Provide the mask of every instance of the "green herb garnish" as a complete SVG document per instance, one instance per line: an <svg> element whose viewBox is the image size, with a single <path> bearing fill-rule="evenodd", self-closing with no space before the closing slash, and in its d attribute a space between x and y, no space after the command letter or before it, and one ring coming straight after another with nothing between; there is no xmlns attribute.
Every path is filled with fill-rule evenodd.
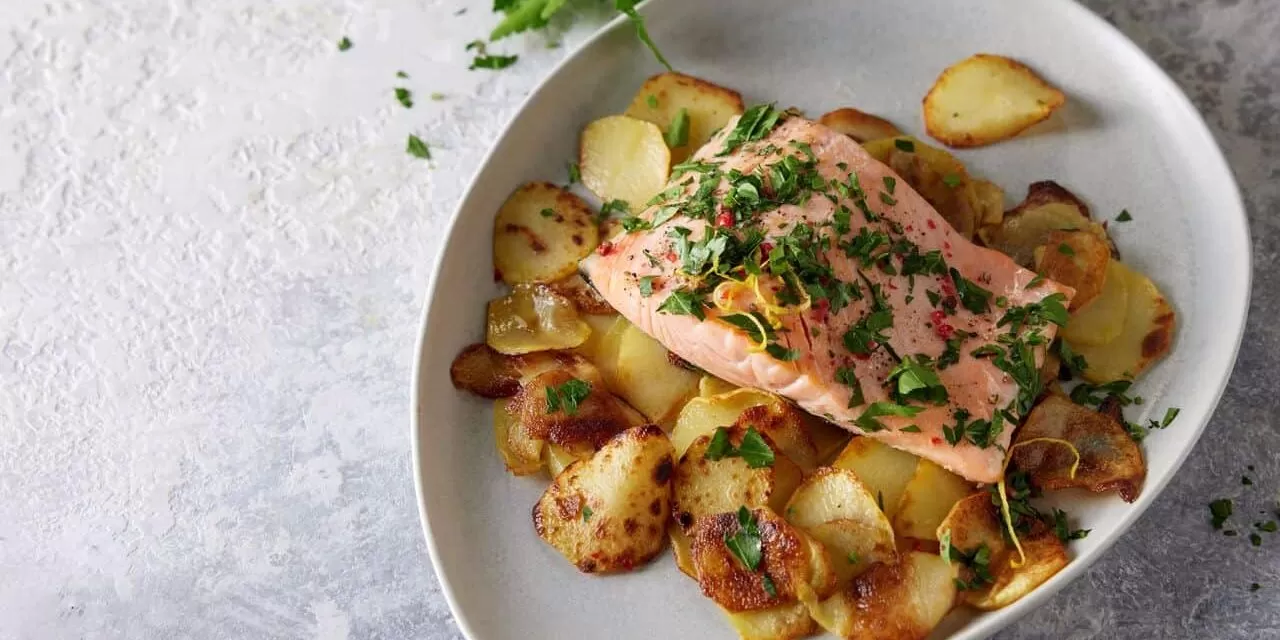
<svg viewBox="0 0 1280 640"><path fill-rule="evenodd" d="M1133 219L1131 215L1126 208L1120 212L1120 214L1114 219L1118 222L1128 222Z"/></svg>
<svg viewBox="0 0 1280 640"><path fill-rule="evenodd" d="M494 70L499 70L510 66L518 60L518 55L486 55L477 55L469 66L469 70L483 69Z"/></svg>
<svg viewBox="0 0 1280 640"><path fill-rule="evenodd" d="M744 506L741 506L737 513L738 529L732 535L726 532L724 539L725 544L734 557L750 571L756 571L760 564L763 556L762 549L762 541L758 528L757 520L754 514Z"/></svg>
<svg viewBox="0 0 1280 640"><path fill-rule="evenodd" d="M681 108L674 117L665 135L665 139L669 148L684 147L688 142L690 119L686 108Z"/></svg>
<svg viewBox="0 0 1280 640"><path fill-rule="evenodd" d="M407 142L406 151L411 155L420 158L430 160L431 154L428 145L416 135L410 134Z"/></svg>
<svg viewBox="0 0 1280 640"><path fill-rule="evenodd" d="M352 48L353 44L349 38L344 36L338 42L337 47L339 51L346 51Z"/></svg>
<svg viewBox="0 0 1280 640"><path fill-rule="evenodd" d="M1211 516L1211 524L1215 530L1221 530L1225 522L1233 513L1233 501L1225 498L1212 501L1209 505Z"/></svg>
<svg viewBox="0 0 1280 640"><path fill-rule="evenodd" d="M905 152L912 153L915 151L915 144L910 140L899 138L894 140L894 144L897 149Z"/></svg>
<svg viewBox="0 0 1280 640"><path fill-rule="evenodd" d="M580 403L590 394L592 387L591 383L577 378L572 378L558 386L546 386L546 413L551 414L562 410L567 416L576 414Z"/></svg>
<svg viewBox="0 0 1280 640"><path fill-rule="evenodd" d="M656 276L651 275L640 277L638 281L638 287L641 297L651 297L653 293L653 284Z"/></svg>
<svg viewBox="0 0 1280 640"><path fill-rule="evenodd" d="M414 103L413 104L412 93L408 88L398 87L394 89L395 98L400 104L406 108L412 108Z"/></svg>

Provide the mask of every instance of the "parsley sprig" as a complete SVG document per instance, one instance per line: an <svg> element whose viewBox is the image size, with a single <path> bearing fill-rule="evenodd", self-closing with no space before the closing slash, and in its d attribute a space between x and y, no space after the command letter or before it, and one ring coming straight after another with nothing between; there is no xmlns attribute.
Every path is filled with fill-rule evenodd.
<svg viewBox="0 0 1280 640"><path fill-rule="evenodd" d="M775 456L773 451L763 437L753 427L749 425L741 440L741 444L735 447L729 439L729 429L725 427L718 427L709 442L704 457L711 461L718 461L727 458L740 458L745 461L750 469L770 467L774 464Z"/></svg>

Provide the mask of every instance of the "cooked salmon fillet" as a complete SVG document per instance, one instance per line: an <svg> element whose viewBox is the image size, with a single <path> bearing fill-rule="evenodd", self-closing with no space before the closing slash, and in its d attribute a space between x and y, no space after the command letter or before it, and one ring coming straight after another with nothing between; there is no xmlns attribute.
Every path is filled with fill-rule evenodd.
<svg viewBox="0 0 1280 640"><path fill-rule="evenodd" d="M623 221L627 228L581 262L581 270L613 308L680 357L731 383L777 392L817 416L933 461L974 482L997 482L1015 422L1040 392L1039 367L1057 328L1053 321L1074 291L1022 268L1003 254L968 242L896 174L847 137L817 123L761 105L735 120L683 165L675 167L668 188L638 216Z"/></svg>

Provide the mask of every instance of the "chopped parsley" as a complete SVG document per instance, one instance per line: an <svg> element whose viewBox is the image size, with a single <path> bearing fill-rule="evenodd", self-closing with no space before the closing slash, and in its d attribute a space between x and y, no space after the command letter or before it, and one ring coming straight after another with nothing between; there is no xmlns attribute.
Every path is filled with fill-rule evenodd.
<svg viewBox="0 0 1280 640"><path fill-rule="evenodd" d="M491 70L499 70L510 66L518 60L518 55L492 55L484 54L475 56L468 70L484 69Z"/></svg>
<svg viewBox="0 0 1280 640"><path fill-rule="evenodd" d="M960 275L956 269L951 268L949 272L954 283L961 305L972 313L977 314L985 313L989 310L992 293Z"/></svg>
<svg viewBox="0 0 1280 640"><path fill-rule="evenodd" d="M1068 256L1075 256L1075 250L1069 245L1065 243L1059 243L1057 247L1058 253Z"/></svg>
<svg viewBox="0 0 1280 640"><path fill-rule="evenodd" d="M762 540L755 515L745 506L741 506L737 513L738 528L736 532L732 534L726 532L724 539L725 544L734 557L750 571L756 571L760 564L763 557Z"/></svg>
<svg viewBox="0 0 1280 640"><path fill-rule="evenodd" d="M401 79L405 79L409 78L409 75L405 72L401 70L402 71L397 71L395 75L396 77Z"/></svg>
<svg viewBox="0 0 1280 640"><path fill-rule="evenodd" d="M1091 530L1087 529L1069 529L1067 513L1055 507L1052 512L1053 528L1056 536L1064 543L1074 540L1082 539L1088 536Z"/></svg>
<svg viewBox="0 0 1280 640"><path fill-rule="evenodd" d="M665 135L665 139L668 146L672 148L682 147L688 144L690 121L689 115L686 108L681 108L674 117Z"/></svg>
<svg viewBox="0 0 1280 640"><path fill-rule="evenodd" d="M604 202L597 217L598 222L602 222L609 219L616 213L624 213L628 212L630 208L628 202L618 199L612 199Z"/></svg>
<svg viewBox="0 0 1280 640"><path fill-rule="evenodd" d="M546 413L550 414L562 411L567 415L576 415L580 403L590 394L592 387L591 383L577 378L572 378L558 386L546 386Z"/></svg>
<svg viewBox="0 0 1280 640"><path fill-rule="evenodd" d="M430 150L428 146L424 141L414 134L409 134L406 149L407 153L415 157L430 160L431 156Z"/></svg>
<svg viewBox="0 0 1280 640"><path fill-rule="evenodd" d="M651 109L659 109L659 102L657 97L651 93L646 96L646 102L647 106Z"/></svg>
<svg viewBox="0 0 1280 640"><path fill-rule="evenodd" d="M704 320L707 303L701 296L686 288L681 288L672 292L658 308L659 312L675 315L690 315L700 320Z"/></svg>
<svg viewBox="0 0 1280 640"><path fill-rule="evenodd" d="M412 94L409 89L401 87L396 87L394 90L395 98L400 104L406 108L412 108L414 103L413 104Z"/></svg>
<svg viewBox="0 0 1280 640"><path fill-rule="evenodd" d="M1212 501L1209 505L1211 517L1211 524L1215 530L1221 530L1223 525L1233 512L1233 502L1229 499L1224 498Z"/></svg>
<svg viewBox="0 0 1280 640"><path fill-rule="evenodd" d="M352 48L353 44L349 38L344 36L338 42L337 46L338 50L344 52Z"/></svg>
<svg viewBox="0 0 1280 640"><path fill-rule="evenodd" d="M866 433L881 431L887 428L878 418L891 416L898 417L913 417L923 411L923 407L908 406L887 402L875 402L870 404L854 422L857 427Z"/></svg>
<svg viewBox="0 0 1280 640"><path fill-rule="evenodd" d="M551 208L544 208L539 212L541 217L548 218L554 217L556 214L555 210Z"/></svg>
<svg viewBox="0 0 1280 640"><path fill-rule="evenodd" d="M653 293L653 284L656 276L650 275L646 276L640 277L638 281L638 288L642 297L651 297Z"/></svg>
<svg viewBox="0 0 1280 640"><path fill-rule="evenodd" d="M769 575L766 574L762 576L762 585L765 592L772 598L777 598L777 591L775 583Z"/></svg>
<svg viewBox="0 0 1280 640"><path fill-rule="evenodd" d="M575 184L581 181L581 177L579 164L575 162L569 162L567 165L567 176L568 184L571 185Z"/></svg>
<svg viewBox="0 0 1280 640"><path fill-rule="evenodd" d="M593 510L588 506L584 505L582 509L582 516L583 522L589 522L593 514Z"/></svg>
<svg viewBox="0 0 1280 640"><path fill-rule="evenodd" d="M1117 217L1115 218L1116 222L1128 222L1132 220L1132 216L1127 209L1123 209Z"/></svg>
<svg viewBox="0 0 1280 640"><path fill-rule="evenodd" d="M780 121L784 115L782 111L775 109L773 104L760 104L747 109L725 139L725 146L717 155L722 156L730 154L740 146L745 143L759 140L767 136Z"/></svg>
<svg viewBox="0 0 1280 640"><path fill-rule="evenodd" d="M990 572L991 551L985 543L981 544L971 552L967 553L950 544L950 531L944 534L945 541L940 541L940 553L945 561L949 564L957 562L966 570L961 572L961 576L953 579L958 590L965 591L977 590L995 581Z"/></svg>
<svg viewBox="0 0 1280 640"><path fill-rule="evenodd" d="M905 152L912 153L915 151L915 144L910 140L902 138L898 138L894 140L894 145L897 149Z"/></svg>
<svg viewBox="0 0 1280 640"><path fill-rule="evenodd" d="M895 401L904 405L913 401L938 405L945 404L948 398L947 389L941 382L928 356L915 356L907 355L889 373L886 378L886 383L894 383L890 390Z"/></svg>
<svg viewBox="0 0 1280 640"><path fill-rule="evenodd" d="M730 443L727 427L718 427L709 442L704 456L707 460L716 461L726 458L742 458L750 468L758 468L771 467L775 459L774 453L762 436L757 432L753 426L748 426L740 445L736 447Z"/></svg>
<svg viewBox="0 0 1280 640"><path fill-rule="evenodd" d="M847 350L856 355L869 355L878 343L883 344L889 339L882 332L893 327L893 313L889 308L869 313L848 329L843 335L842 339Z"/></svg>
<svg viewBox="0 0 1280 640"><path fill-rule="evenodd" d="M963 184L963 179L960 175L954 174L945 174L942 179L945 185L950 188L956 188Z"/></svg>

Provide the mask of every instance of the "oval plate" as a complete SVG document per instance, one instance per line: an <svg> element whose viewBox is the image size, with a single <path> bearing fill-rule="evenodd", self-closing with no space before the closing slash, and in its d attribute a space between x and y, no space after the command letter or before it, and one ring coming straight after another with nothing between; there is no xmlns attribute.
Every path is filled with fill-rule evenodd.
<svg viewBox="0 0 1280 640"><path fill-rule="evenodd" d="M1085 198L1098 219L1110 219L1126 208L1134 221L1111 226L1125 261L1153 277L1180 316L1173 353L1143 378L1136 391L1147 399L1139 420L1162 416L1168 405L1182 408L1177 423L1146 440L1149 471L1141 498L1131 506L1114 497L1071 496L1062 502L1092 535L1071 545L1074 559L1060 574L1015 605L986 615L953 612L934 636L975 639L994 632L1043 603L1097 559L1155 499L1193 447L1218 401L1234 363L1247 311L1250 271L1247 225L1237 186L1204 123L1184 95L1137 47L1104 21L1070 0L968 2L961 13L952 0L758 2L657 0L645 8L651 34L679 70L740 90L748 103L773 101L814 114L849 105L888 118L923 139L919 102L942 68L976 52L1002 53L1027 63L1068 94L1068 104L1048 122L1013 140L958 154L976 173L997 182L1016 201L1030 182L1053 178ZM558 67L532 94L487 157L455 214L436 265L425 309L413 384L415 471L420 511L431 557L460 627L469 638L735 638L735 634L712 602L675 569L669 554L635 574L604 578L581 575L534 534L529 513L547 482L544 478L513 478L506 473L493 447L489 403L452 389L447 369L461 347L483 339L485 301L500 293L491 276L491 219L504 199L518 184L535 179L562 180L583 124L623 110L644 79L659 70L628 24L613 22Z"/></svg>

